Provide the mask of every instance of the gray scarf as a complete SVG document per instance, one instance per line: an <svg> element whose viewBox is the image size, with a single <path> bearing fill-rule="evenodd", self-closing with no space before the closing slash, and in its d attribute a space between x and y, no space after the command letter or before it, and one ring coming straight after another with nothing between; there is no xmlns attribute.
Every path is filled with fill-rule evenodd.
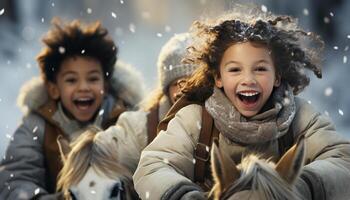
<svg viewBox="0 0 350 200"><path fill-rule="evenodd" d="M272 95L272 102L274 103L274 107L256 115L248 119L241 115L235 108L230 101L220 89L214 86L214 93L205 101L205 107L214 120L216 128L228 139L233 142L236 142L244 144L256 144L274 140L284 135L287 131L295 115L295 105L294 98L291 87L283 85L277 88L276 87Z"/></svg>

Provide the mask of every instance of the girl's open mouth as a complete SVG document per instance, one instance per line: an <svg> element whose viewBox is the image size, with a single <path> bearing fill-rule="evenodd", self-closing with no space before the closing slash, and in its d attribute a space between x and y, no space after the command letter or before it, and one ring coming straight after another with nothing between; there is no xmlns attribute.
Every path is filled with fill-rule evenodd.
<svg viewBox="0 0 350 200"><path fill-rule="evenodd" d="M253 92L238 92L237 94L238 98L242 101L242 103L246 105L250 105L255 104L258 100L260 96L260 93L255 91Z"/></svg>

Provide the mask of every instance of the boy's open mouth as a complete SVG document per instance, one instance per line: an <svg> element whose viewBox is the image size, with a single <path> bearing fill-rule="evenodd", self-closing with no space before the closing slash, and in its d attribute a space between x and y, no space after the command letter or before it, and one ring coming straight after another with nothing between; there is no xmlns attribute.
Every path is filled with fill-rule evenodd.
<svg viewBox="0 0 350 200"><path fill-rule="evenodd" d="M73 100L74 104L80 109L86 109L90 107L94 102L94 99L92 98L79 98L81 99L77 99Z"/></svg>
<svg viewBox="0 0 350 200"><path fill-rule="evenodd" d="M260 96L260 93L256 91L251 91L253 92L238 92L237 95L240 100L245 104L249 105L254 104L257 102Z"/></svg>

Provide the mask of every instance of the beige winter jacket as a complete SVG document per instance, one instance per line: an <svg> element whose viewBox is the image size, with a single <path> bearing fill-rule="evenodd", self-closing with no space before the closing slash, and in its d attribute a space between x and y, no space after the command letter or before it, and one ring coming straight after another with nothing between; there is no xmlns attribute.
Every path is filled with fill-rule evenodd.
<svg viewBox="0 0 350 200"><path fill-rule="evenodd" d="M140 110L138 111L128 111L121 114L115 126L109 127L106 131L113 135L117 140L118 144L117 145L118 160L121 164L129 169L133 172L135 171L140 158L141 152L148 144L148 133L147 116L149 112ZM158 115L159 119L163 118L169 109L170 107L169 99L165 96L159 101L159 110Z"/></svg>
<svg viewBox="0 0 350 200"><path fill-rule="evenodd" d="M174 186L182 182L192 182L194 175L194 149L198 141L201 125L202 107L198 105L192 104L181 109L169 123L166 131L162 131L149 146L146 147L142 153L138 167L133 177L136 191L142 199L162 199L165 193ZM350 142L346 140L338 134L330 121L330 119L316 111L305 100L295 97L296 109L296 115L291 125L295 137L301 134L306 134L306 165L303 170L308 171L315 175L313 182L316 186L318 195L313 198L324 199L350 199ZM242 154L246 150L243 146L230 142L220 134L219 141L220 147L225 151L230 153L235 160L239 160ZM272 156L279 156L277 142L272 142L263 150Z"/></svg>

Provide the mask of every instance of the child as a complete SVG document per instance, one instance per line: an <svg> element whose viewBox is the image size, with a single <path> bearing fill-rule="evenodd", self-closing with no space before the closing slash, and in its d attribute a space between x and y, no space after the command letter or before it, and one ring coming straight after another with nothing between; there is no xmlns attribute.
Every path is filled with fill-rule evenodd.
<svg viewBox="0 0 350 200"><path fill-rule="evenodd" d="M163 46L159 55L157 65L159 78L158 81L158 87L155 92L150 94L150 97L146 99L141 110L137 111L123 112L118 120L116 126L112 126L105 131L114 134L118 142L117 146L118 158L121 163L133 172L135 171L139 160L142 149L153 140L157 132L157 126L159 122L167 113L171 106L175 102L176 96L179 91L179 86L177 83L182 82L197 68L193 65L183 64L181 62L187 52L186 48L191 42L190 34L186 33L182 33L174 36Z"/></svg>
<svg viewBox="0 0 350 200"><path fill-rule="evenodd" d="M243 155L252 152L261 154L276 161L295 142L298 136L305 135L306 149L306 164L303 168L301 176L296 183L297 190L306 199L347 199L350 195L349 185L350 181L350 143L337 134L329 119L313 109L306 101L294 96L302 91L309 84L309 79L303 71L308 68L321 78L321 71L317 61L319 49L313 49L311 45L324 43L317 38L298 29L293 18L286 16L275 16L270 13L263 13L257 9L248 9L238 8L242 10L226 14L213 21L196 22L192 25L194 40L187 62L200 66L188 82L183 90L185 97L178 100L172 109L180 104L187 105L180 109L169 123L165 131L161 131L151 144L143 150L138 167L133 177L136 191L142 199L168 199L166 200L207 199L199 186L205 190L211 187L207 164L210 148L209 140L201 135L209 129L217 130L219 148L227 152L237 164ZM206 124L209 115L214 127ZM171 116L172 110L167 113Z"/></svg>
<svg viewBox="0 0 350 200"><path fill-rule="evenodd" d="M6 152L6 158L2 161L0 169L0 199L42 199L53 198L59 194L47 195L55 192L57 174L62 166L60 155L60 151L64 151L64 145L72 141L84 131L88 125L92 124L104 129L116 121L120 113L134 106L141 97L142 91L135 91L121 80L135 75L128 73L128 69L118 66L114 71L116 59L117 48L112 40L108 37L106 29L98 22L85 26L78 21L74 21L68 24L63 24L54 19L53 23L54 27L43 40L46 46L37 57L41 73L40 79L36 79L27 84L20 95L21 106L27 107L28 111L24 117L22 123L15 132ZM133 84L140 86L136 78Z"/></svg>

